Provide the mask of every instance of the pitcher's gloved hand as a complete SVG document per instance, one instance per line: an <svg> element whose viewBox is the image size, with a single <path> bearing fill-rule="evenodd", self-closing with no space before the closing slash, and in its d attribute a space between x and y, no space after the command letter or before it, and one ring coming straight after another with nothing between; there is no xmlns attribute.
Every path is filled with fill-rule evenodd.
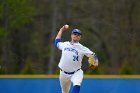
<svg viewBox="0 0 140 93"><path fill-rule="evenodd" d="M92 55L88 58L88 62L91 68L96 68L98 65L98 59L96 55L94 55L96 54Z"/></svg>

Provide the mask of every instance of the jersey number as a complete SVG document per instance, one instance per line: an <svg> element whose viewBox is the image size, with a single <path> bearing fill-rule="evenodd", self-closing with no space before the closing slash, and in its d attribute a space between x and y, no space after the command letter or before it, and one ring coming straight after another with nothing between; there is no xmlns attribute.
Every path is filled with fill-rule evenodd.
<svg viewBox="0 0 140 93"><path fill-rule="evenodd" d="M78 56L73 55L73 61L78 61Z"/></svg>

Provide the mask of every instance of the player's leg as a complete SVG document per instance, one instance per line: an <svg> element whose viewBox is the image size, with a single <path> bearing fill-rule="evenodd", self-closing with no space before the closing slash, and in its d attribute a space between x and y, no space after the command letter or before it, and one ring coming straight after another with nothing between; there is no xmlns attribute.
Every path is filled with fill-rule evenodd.
<svg viewBox="0 0 140 93"><path fill-rule="evenodd" d="M80 86L78 85L74 85L72 91L72 93L80 93Z"/></svg>
<svg viewBox="0 0 140 93"><path fill-rule="evenodd" d="M72 93L79 93L80 92L80 88L83 78L83 72L84 71L80 70L75 73L74 74L71 78L71 80L73 83L73 88Z"/></svg>
<svg viewBox="0 0 140 93"><path fill-rule="evenodd" d="M71 75L68 75L60 71L60 75L59 78L62 91L62 93L68 93L70 88L71 83L70 76Z"/></svg>

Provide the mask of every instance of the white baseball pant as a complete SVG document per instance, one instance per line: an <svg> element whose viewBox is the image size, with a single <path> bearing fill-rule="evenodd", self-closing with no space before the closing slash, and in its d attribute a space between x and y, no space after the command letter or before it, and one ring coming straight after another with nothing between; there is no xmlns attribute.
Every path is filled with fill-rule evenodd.
<svg viewBox="0 0 140 93"><path fill-rule="evenodd" d="M62 71L60 71L60 75L59 78L62 91L62 93L68 93L70 88L71 82L73 83L73 87L75 85L79 85L80 86L82 82L83 78L83 72L81 69L79 70L73 74L66 74Z"/></svg>

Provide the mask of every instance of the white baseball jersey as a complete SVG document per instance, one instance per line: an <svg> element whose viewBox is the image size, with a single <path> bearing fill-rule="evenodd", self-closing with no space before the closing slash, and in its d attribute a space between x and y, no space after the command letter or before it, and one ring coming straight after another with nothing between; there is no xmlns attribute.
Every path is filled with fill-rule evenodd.
<svg viewBox="0 0 140 93"><path fill-rule="evenodd" d="M58 66L63 70L68 72L72 72L77 70L77 69L81 68L82 63L81 65L81 63L84 55L86 55L88 57L94 53L86 47L79 43L80 42L76 43L72 43L68 41L66 42L58 42L57 46L61 51L62 49L62 53L60 61Z"/></svg>

